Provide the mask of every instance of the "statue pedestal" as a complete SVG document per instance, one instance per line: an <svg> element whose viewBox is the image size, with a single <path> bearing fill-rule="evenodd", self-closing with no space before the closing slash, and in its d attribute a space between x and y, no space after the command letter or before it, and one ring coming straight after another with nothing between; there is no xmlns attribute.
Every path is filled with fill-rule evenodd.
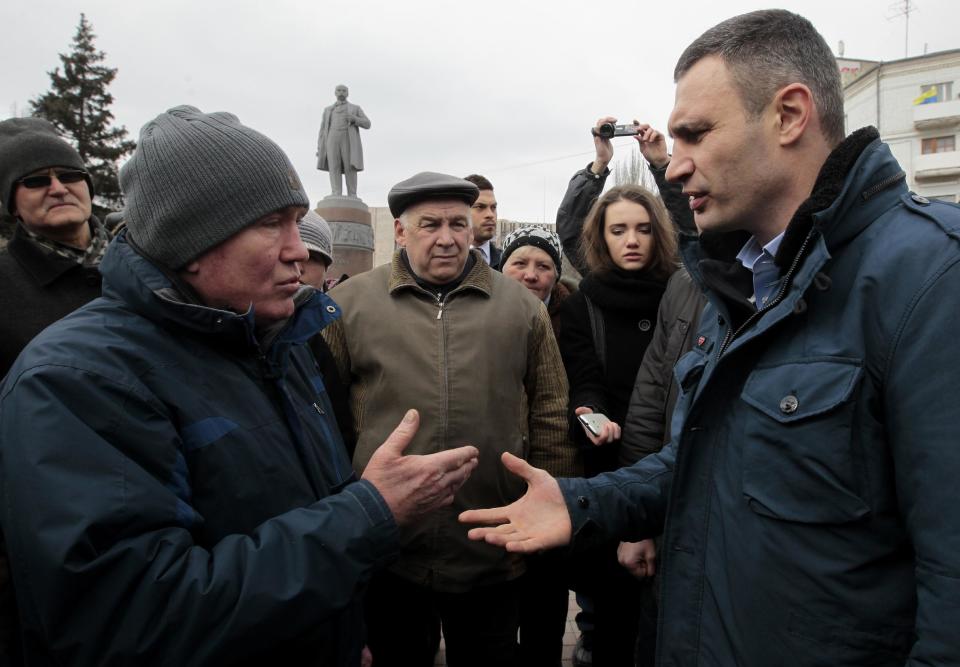
<svg viewBox="0 0 960 667"><path fill-rule="evenodd" d="M344 274L351 276L370 270L373 266L374 238L371 215L368 207L361 199L353 197L329 195L321 200L314 210L330 224L332 232L334 261L327 271L327 278L338 278Z"/></svg>

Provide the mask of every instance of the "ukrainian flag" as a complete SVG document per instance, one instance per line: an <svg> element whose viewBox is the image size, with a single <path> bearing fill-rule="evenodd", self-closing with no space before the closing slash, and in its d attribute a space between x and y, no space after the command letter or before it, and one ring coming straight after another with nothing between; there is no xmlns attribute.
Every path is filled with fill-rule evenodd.
<svg viewBox="0 0 960 667"><path fill-rule="evenodd" d="M937 86L932 86L927 90L925 91L919 96L913 100L913 105L919 105L938 102L938 91Z"/></svg>

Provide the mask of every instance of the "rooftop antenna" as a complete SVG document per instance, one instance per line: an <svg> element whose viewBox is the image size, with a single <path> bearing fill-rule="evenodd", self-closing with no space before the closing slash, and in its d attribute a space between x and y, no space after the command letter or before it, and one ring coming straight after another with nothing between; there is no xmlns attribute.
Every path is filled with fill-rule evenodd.
<svg viewBox="0 0 960 667"><path fill-rule="evenodd" d="M905 17L905 47L904 58L908 57L909 25L910 14L919 9L912 0L899 0L888 7L894 13L887 17L888 21L901 17Z"/></svg>
<svg viewBox="0 0 960 667"><path fill-rule="evenodd" d="M838 54L840 58L844 58L845 48L845 44L843 40L840 40L838 46Z"/></svg>

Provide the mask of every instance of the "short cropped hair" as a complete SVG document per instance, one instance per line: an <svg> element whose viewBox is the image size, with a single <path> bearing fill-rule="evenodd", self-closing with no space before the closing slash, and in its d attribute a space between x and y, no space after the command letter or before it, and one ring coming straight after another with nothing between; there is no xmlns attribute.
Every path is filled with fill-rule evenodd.
<svg viewBox="0 0 960 667"><path fill-rule="evenodd" d="M477 186L479 190L494 190L492 183L484 176L476 174L472 174L464 177L464 180L468 181Z"/></svg>
<svg viewBox="0 0 960 667"><path fill-rule="evenodd" d="M831 146L839 144L844 138L843 98L838 65L828 45L810 22L803 17L782 9L772 9L751 12L730 18L709 29L688 46L678 60L674 73L675 82L704 57L717 56L729 67L745 108L755 117L760 115L779 89L791 83L801 83L810 88L826 139Z"/></svg>
<svg viewBox="0 0 960 667"><path fill-rule="evenodd" d="M604 237L606 211L609 206L619 201L626 201L638 204L646 210L650 218L651 230L653 237L653 249L651 261L643 268L655 277L668 278L677 269L677 240L668 211L658 196L644 187L632 184L615 187L603 194L594 204L587 216L580 238L580 250L590 272L608 272L616 266L610 254Z"/></svg>

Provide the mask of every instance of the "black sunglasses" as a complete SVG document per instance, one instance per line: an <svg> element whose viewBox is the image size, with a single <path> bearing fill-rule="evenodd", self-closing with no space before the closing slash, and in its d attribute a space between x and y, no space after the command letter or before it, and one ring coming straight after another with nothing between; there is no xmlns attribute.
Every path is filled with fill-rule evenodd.
<svg viewBox="0 0 960 667"><path fill-rule="evenodd" d="M48 188L52 182L52 178L49 174L29 176L20 179L16 182L29 189ZM55 172L56 179L63 184L70 184L79 182L86 179L88 175L86 171L78 170L64 170Z"/></svg>

